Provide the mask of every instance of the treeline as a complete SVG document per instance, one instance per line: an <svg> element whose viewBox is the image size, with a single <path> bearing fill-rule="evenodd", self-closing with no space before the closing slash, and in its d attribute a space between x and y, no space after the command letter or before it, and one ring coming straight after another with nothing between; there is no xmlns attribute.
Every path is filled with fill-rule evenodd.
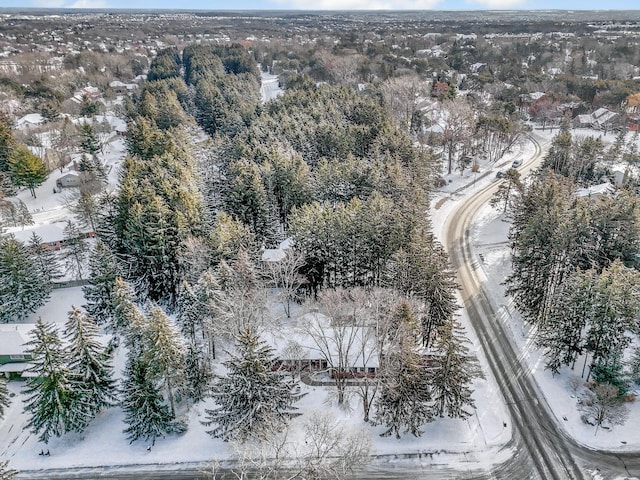
<svg viewBox="0 0 640 480"><path fill-rule="evenodd" d="M595 378L596 382L615 385L621 396L637 378L639 363L630 359L639 357L635 345L640 331L637 320L640 309L640 285L638 249L640 245L640 200L635 192L620 188L601 194L578 195L579 186L592 185L606 170L606 162L602 163L603 148L597 139L573 140L568 130L562 130L556 137L542 167L529 183L514 190L512 217L513 221L509 236L512 250L513 273L506 279L507 291L526 321L536 327L536 342L545 352L548 367L556 374L564 365L575 368L579 359L583 357L582 374Z"/></svg>

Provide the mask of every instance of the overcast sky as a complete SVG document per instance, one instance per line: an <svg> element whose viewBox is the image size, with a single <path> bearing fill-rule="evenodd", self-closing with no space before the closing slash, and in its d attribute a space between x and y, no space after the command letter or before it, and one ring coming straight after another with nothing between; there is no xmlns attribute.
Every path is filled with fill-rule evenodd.
<svg viewBox="0 0 640 480"><path fill-rule="evenodd" d="M474 0L179 0L10 0L0 0L0 7L66 7L79 8L83 7L96 8L184 9L227 10L280 9L311 9L315 10L332 9L412 9L421 10L428 9L451 10L504 9L561 9L565 10L578 9L582 10L599 9L639 9L640 0Z"/></svg>

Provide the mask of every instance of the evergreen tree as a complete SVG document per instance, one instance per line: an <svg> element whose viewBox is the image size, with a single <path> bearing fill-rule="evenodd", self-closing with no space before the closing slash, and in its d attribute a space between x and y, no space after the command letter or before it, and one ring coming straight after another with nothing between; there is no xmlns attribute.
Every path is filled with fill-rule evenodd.
<svg viewBox="0 0 640 480"><path fill-rule="evenodd" d="M8 467L8 461L2 461L4 462L0 462L0 480L12 480L16 477L19 472Z"/></svg>
<svg viewBox="0 0 640 480"><path fill-rule="evenodd" d="M220 319L219 312L220 307L223 303L224 294L222 293L220 285L215 276L210 272L206 270L200 277L194 291L197 303L197 315L202 315L199 319L203 333L203 337L206 344L206 349L211 359L216 359L215 337L220 333L220 329L217 323Z"/></svg>
<svg viewBox="0 0 640 480"><path fill-rule="evenodd" d="M113 297L113 312L111 320L110 329L115 335L121 336L125 336L131 352L132 348L139 352L143 349L142 340L142 334L146 320L143 314L135 303L135 295L130 285L119 277L115 279Z"/></svg>
<svg viewBox="0 0 640 480"><path fill-rule="evenodd" d="M3 379L0 379L0 419L2 419L4 415L4 409L10 405L9 393L7 388L6 383Z"/></svg>
<svg viewBox="0 0 640 480"><path fill-rule="evenodd" d="M469 358L469 350L466 344L470 343L465 337L463 329L456 320L452 318L439 328L437 338L434 346L435 354L434 358L435 366L430 375L431 394L434 402L433 409L433 414L442 417L446 414L448 417L465 419L473 413L469 410L475 408L470 385L478 369Z"/></svg>
<svg viewBox="0 0 640 480"><path fill-rule="evenodd" d="M147 364L139 358L132 356L130 352L124 376L122 388L122 407L125 414L125 422L128 426L124 431L130 444L142 437L145 441L150 439L154 445L156 439L177 430L170 409L163 403L162 398L153 378L154 376Z"/></svg>
<svg viewBox="0 0 640 480"><path fill-rule="evenodd" d="M62 258L65 260L67 272L71 273L78 279L82 280L85 267L85 263L89 250L87 242L83 235L74 223L68 220L63 232L64 240L62 254Z"/></svg>
<svg viewBox="0 0 640 480"><path fill-rule="evenodd" d="M46 280L50 282L61 277L62 275L59 261L57 255L43 244L42 239L33 231L29 243L29 248L32 254L38 269L43 275Z"/></svg>
<svg viewBox="0 0 640 480"><path fill-rule="evenodd" d="M78 127L79 137L80 135L79 147L81 152L85 154L93 156L100 152L101 148L99 140L94 128L91 124L86 122L82 122Z"/></svg>
<svg viewBox="0 0 640 480"><path fill-rule="evenodd" d="M240 332L236 340L237 353L232 355L224 364L227 369L227 377L217 377L212 388L213 397L218 405L216 409L205 409L207 416L204 426L214 426L208 433L215 438L244 442L252 438L260 439L284 427L292 415L291 411L300 395L293 392L297 384L283 373L272 368L275 361L272 348L263 341L248 327Z"/></svg>
<svg viewBox="0 0 640 480"><path fill-rule="evenodd" d="M568 177L568 173L570 164L572 142L573 140L570 132L568 123L564 122L563 123L560 130L557 135L553 138L551 146L543 162L542 168L547 169L551 169L555 172Z"/></svg>
<svg viewBox="0 0 640 480"><path fill-rule="evenodd" d="M76 219L83 228L86 228L95 233L98 222L99 210L100 206L97 197L90 191L81 191L77 200L70 208L75 215ZM83 186L80 190L84 190L84 186L88 185L87 179L86 175L83 179ZM89 190L93 190L92 186Z"/></svg>
<svg viewBox="0 0 640 480"><path fill-rule="evenodd" d="M89 273L88 284L82 287L83 293L87 303L83 306L91 318L95 319L96 323L100 325L110 322L113 318L115 311L115 283L120 273L116 258L107 246L102 242L98 240L93 251L89 261Z"/></svg>
<svg viewBox="0 0 640 480"><path fill-rule="evenodd" d="M66 354L54 324L45 324L40 319L31 333L32 339L25 344L29 347L27 351L32 358L32 366L26 371L34 376L27 381L27 386L23 393L25 394L25 412L31 416L26 426L35 434L39 434L39 440L47 443L52 436L60 436L68 431L77 429L80 425L76 424L77 418L71 408L76 399L76 393L73 389L72 375L66 364Z"/></svg>
<svg viewBox="0 0 640 480"><path fill-rule="evenodd" d="M586 336L586 348L592 355L592 368L597 367L602 371L621 373L620 357L631 341L629 334L637 331L637 317L640 310L640 272L626 267L620 261L616 260L598 276L594 286L595 294L593 303L587 314L590 323ZM616 379L614 383L623 384L622 379Z"/></svg>
<svg viewBox="0 0 640 480"><path fill-rule="evenodd" d="M547 172L533 181L518 200L518 204L514 211L513 222L509 235L512 251L512 273L505 281L507 291L525 320L533 324L540 324L545 321L551 304L550 300L553 293L585 258L586 268L591 266L589 259L594 260L592 235L585 231L588 224L588 215L570 211L569 206L575 201L574 194L575 187L572 182ZM580 243L574 241L580 233Z"/></svg>
<svg viewBox="0 0 640 480"><path fill-rule="evenodd" d="M416 436L421 436L420 426L433 420L433 413L430 405L431 397L428 385L428 376L423 358L417 351L416 336L419 330L415 316L408 304L404 301L398 307L394 315L394 321L397 331L395 336L397 340L389 350L381 376L381 391L376 402L376 423L384 425L387 429L381 436L388 436L393 434L399 439L401 430Z"/></svg>
<svg viewBox="0 0 640 480"><path fill-rule="evenodd" d="M237 257L238 251L243 250L249 252L257 250L255 240L255 236L247 226L222 211L216 216L216 222L211 233L210 240L212 255L212 264L216 265L222 260L228 262Z"/></svg>
<svg viewBox="0 0 640 480"><path fill-rule="evenodd" d="M18 200L18 205L16 215L17 223L23 227L27 225L33 225L34 223L33 219L26 205L22 200Z"/></svg>
<svg viewBox="0 0 640 480"><path fill-rule="evenodd" d="M594 296L594 280L593 272L579 272L567 279L559 289L555 292L551 300L552 304L546 321L539 327L536 344L545 351L546 365L554 374L558 373L562 365L571 365L572 370L578 357L585 350L584 333Z"/></svg>
<svg viewBox="0 0 640 480"><path fill-rule="evenodd" d="M28 188L32 197L36 198L35 189L45 181L47 174L46 166L42 160L31 152L26 146L20 145L12 149L9 159L10 170L9 170L13 183L17 186L23 186Z"/></svg>
<svg viewBox="0 0 640 480"><path fill-rule="evenodd" d="M182 387L184 374L184 345L178 331L172 324L170 320L160 307L155 306L151 309L144 334L145 338L144 342L145 348L143 355L144 361L149 367L148 374L152 374L164 385L169 402L171 416L175 417L175 409L174 390Z"/></svg>
<svg viewBox="0 0 640 480"><path fill-rule="evenodd" d="M13 137L13 130L12 132L13 123L12 119L6 114L4 112L0 112L0 172L5 172L9 171L10 167L9 159L12 151L15 147L15 141Z"/></svg>
<svg viewBox="0 0 640 480"><path fill-rule="evenodd" d="M269 192L273 197L278 210L278 214L281 225L286 227L288 216L292 208L300 206L311 201L311 177L309 168L300 155L294 154L283 154L278 151L272 151L268 159L262 167L263 175Z"/></svg>
<svg viewBox="0 0 640 480"><path fill-rule="evenodd" d="M446 323L458 308L455 292L458 287L455 276L449 264L448 257L442 246L429 234L420 228L415 230L412 235L411 241L405 250L401 250L394 255L387 268L388 283L402 293L410 297L415 296L426 303L426 313L421 317L423 344L428 347L434 338L438 328Z"/></svg>
<svg viewBox="0 0 640 480"><path fill-rule="evenodd" d="M51 290L51 286L43 271L39 269L31 253L23 244L12 237L0 238L0 322L5 323L22 319L45 303Z"/></svg>
<svg viewBox="0 0 640 480"><path fill-rule="evenodd" d="M273 222L270 216L270 207L267 194L257 165L250 161L239 161L230 165L229 170L230 177L226 205L226 211L247 225L261 242L271 240L273 236Z"/></svg>
<svg viewBox="0 0 640 480"><path fill-rule="evenodd" d="M204 399L208 394L210 389L209 387L213 377L208 357L205 350L198 345L189 342L186 348L186 352L184 356L184 374L185 390L188 396L196 403Z"/></svg>
<svg viewBox="0 0 640 480"><path fill-rule="evenodd" d="M184 360L184 376L186 392L195 402L202 400L206 394L212 376L204 338L205 332L203 325L208 309L207 303L201 301L199 297L190 285L185 280L179 294L177 321L187 344Z"/></svg>
<svg viewBox="0 0 640 480"><path fill-rule="evenodd" d="M65 327L65 337L68 343L68 365L71 375L72 386L76 394L70 409L77 418L76 424L81 431L102 409L117 405L116 384L112 377L113 375L110 356L106 348L97 341L98 329L93 320L76 307L72 306Z"/></svg>

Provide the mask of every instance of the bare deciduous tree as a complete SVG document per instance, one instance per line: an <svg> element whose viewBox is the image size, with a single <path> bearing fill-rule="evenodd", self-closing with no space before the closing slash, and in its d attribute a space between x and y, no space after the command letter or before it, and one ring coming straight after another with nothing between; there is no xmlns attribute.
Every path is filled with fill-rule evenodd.
<svg viewBox="0 0 640 480"><path fill-rule="evenodd" d="M336 389L338 405L345 405L346 391L351 376L351 368L358 364L360 352L364 347L360 343L365 340L370 340L361 330L371 328L365 323L366 309L363 301L366 294L362 289L338 289L323 291L319 297L319 303L327 316L318 313L307 315L303 328L313 341L313 347L326 362ZM369 347L375 349L375 338Z"/></svg>
<svg viewBox="0 0 640 480"><path fill-rule="evenodd" d="M300 270L304 263L304 254L290 249L285 251L285 257L277 261L273 261L265 262L265 268L266 274L269 279L278 290L278 298L282 303L287 318L291 317L291 302L296 300L298 292L305 278L300 274Z"/></svg>
<svg viewBox="0 0 640 480"><path fill-rule="evenodd" d="M621 402L619 388L610 384L602 383L604 384L597 384L591 389L587 390L583 397L579 401L578 405L582 415L581 417L585 423L594 423L596 427L595 436L599 428L605 423L609 423L613 425L623 425L628 415L628 408Z"/></svg>
<svg viewBox="0 0 640 480"><path fill-rule="evenodd" d="M368 431L361 429L350 430L343 426L330 412L311 412L304 425L305 435L305 443L298 456L300 463L300 469L304 478L311 480L330 478L337 479L349 478L359 468L363 467L370 460L371 442Z"/></svg>

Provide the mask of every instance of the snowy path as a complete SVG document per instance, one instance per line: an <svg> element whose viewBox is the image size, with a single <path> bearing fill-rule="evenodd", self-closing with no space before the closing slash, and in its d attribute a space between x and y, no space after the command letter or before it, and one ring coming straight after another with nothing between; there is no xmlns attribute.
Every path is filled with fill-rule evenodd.
<svg viewBox="0 0 640 480"><path fill-rule="evenodd" d="M261 102L265 103L276 98L280 96L284 93L279 84L278 76L270 74L266 72L262 72L261 77L261 86L260 90L261 98Z"/></svg>

